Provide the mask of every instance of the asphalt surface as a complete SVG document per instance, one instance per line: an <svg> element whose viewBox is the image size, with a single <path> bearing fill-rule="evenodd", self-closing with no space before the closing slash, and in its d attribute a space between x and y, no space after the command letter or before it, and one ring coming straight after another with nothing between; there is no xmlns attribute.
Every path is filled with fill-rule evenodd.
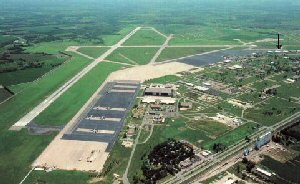
<svg viewBox="0 0 300 184"><path fill-rule="evenodd" d="M139 82L133 83L128 83L124 82L111 82L107 83L98 96L100 97L94 105L90 107L89 111L83 115L81 120L78 123L72 130L68 132L63 135L63 139L71 140L90 141L95 141L108 143L108 147L106 150L108 153L112 147L124 125L125 118L132 107L135 98L140 88ZM134 91L132 92L112 92L116 89L122 89L124 90L129 89ZM121 86L131 86L127 88L125 87L118 87ZM96 119L90 119L90 117L98 118ZM98 131L102 131L102 133L98 133ZM81 131L86 130L88 131Z"/></svg>

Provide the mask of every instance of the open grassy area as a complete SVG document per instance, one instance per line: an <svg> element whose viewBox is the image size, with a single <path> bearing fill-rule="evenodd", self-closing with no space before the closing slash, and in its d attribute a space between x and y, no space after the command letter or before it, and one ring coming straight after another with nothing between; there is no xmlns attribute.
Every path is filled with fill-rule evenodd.
<svg viewBox="0 0 300 184"><path fill-rule="evenodd" d="M206 134L207 136L212 137L218 137L231 129L230 127L216 121L210 120L206 120L194 121L195 120L187 122L187 125L192 128L196 129Z"/></svg>
<svg viewBox="0 0 300 184"><path fill-rule="evenodd" d="M175 59L192 55L199 54L210 51L223 49L225 47L191 47L187 48L183 47L169 47L165 49L164 49L158 59L157 62L168 60Z"/></svg>
<svg viewBox="0 0 300 184"><path fill-rule="evenodd" d="M108 47L82 47L78 49L78 51L91 57L95 58L95 59L99 57L100 56L110 48Z"/></svg>
<svg viewBox="0 0 300 184"><path fill-rule="evenodd" d="M121 68L121 65L117 64L102 62L104 63L100 63L81 79L73 86L61 96L54 102L44 111L36 117L34 121L39 124L56 125L63 125L67 123L80 109L87 101L92 95L101 85L106 79L108 75L112 72L117 70Z"/></svg>
<svg viewBox="0 0 300 184"><path fill-rule="evenodd" d="M115 50L112 54L107 57L107 61L108 60L116 62L125 63L136 65L137 64L143 65L149 63L152 58L155 54L157 52L158 48L117 48L119 49Z"/></svg>
<svg viewBox="0 0 300 184"><path fill-rule="evenodd" d="M247 123L245 124L240 126L228 132L214 140L204 141L202 145L203 148L207 149L212 150L212 148L213 144L217 143L221 143L227 146L229 146L243 139L245 139L246 136L250 135L256 131L257 130L253 127L257 127L255 123Z"/></svg>
<svg viewBox="0 0 300 184"><path fill-rule="evenodd" d="M26 129L19 132L10 131L6 129L0 129L0 155L1 153L0 162L0 176L2 184L6 184L19 183L31 168L30 165L45 148L51 141L54 138L55 134L42 136L29 135Z"/></svg>
<svg viewBox="0 0 300 184"><path fill-rule="evenodd" d="M92 179L89 177L89 173L74 171L63 171L58 170L54 171L47 173L44 171L33 171L25 181L24 184L42 183L53 184L64 184L68 183L77 184L82 184L87 183L89 179ZM67 183L66 181L67 179Z"/></svg>
<svg viewBox="0 0 300 184"><path fill-rule="evenodd" d="M300 105L286 100L275 97L273 97L258 105L255 108L247 109L244 114L244 117L252 120L266 126L270 126L275 124L300 110Z"/></svg>
<svg viewBox="0 0 300 184"><path fill-rule="evenodd" d="M166 76L158 78L152 79L146 81L144 82L149 84L152 83L156 83L163 84L175 82L181 79L179 78L181 77L174 75L166 75Z"/></svg>
<svg viewBox="0 0 300 184"><path fill-rule="evenodd" d="M157 33L152 30L139 30L139 31L135 33L132 37L125 42L124 45L128 46L132 46L149 45L161 45L165 42L166 38L161 35Z"/></svg>

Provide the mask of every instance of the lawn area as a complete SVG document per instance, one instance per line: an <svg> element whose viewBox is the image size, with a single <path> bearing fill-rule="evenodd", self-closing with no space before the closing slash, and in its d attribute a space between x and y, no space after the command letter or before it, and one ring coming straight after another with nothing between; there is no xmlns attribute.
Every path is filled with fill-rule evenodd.
<svg viewBox="0 0 300 184"><path fill-rule="evenodd" d="M117 64L102 62L104 63L100 63L82 78L73 86L61 96L54 102L44 111L36 117L34 121L39 124L56 125L63 125L67 123L80 109L88 100L101 85L106 79L108 75L112 72L117 70L121 68L121 65Z"/></svg>
<svg viewBox="0 0 300 184"><path fill-rule="evenodd" d="M244 114L244 117L248 119L252 120L266 126L270 126L275 124L297 112L300 110L300 105L292 102L275 97L273 97L255 107L251 109L247 109Z"/></svg>
<svg viewBox="0 0 300 184"><path fill-rule="evenodd" d="M53 184L67 184L65 183L80 184L87 183L90 178L89 175L89 173L74 171L65 171L57 170L48 173L44 171L33 171L25 181L24 184L42 183Z"/></svg>
<svg viewBox="0 0 300 184"><path fill-rule="evenodd" d="M78 51L91 57L95 58L95 59L99 57L110 48L108 47L82 47L78 49Z"/></svg>
<svg viewBox="0 0 300 184"><path fill-rule="evenodd" d="M204 132L207 136L212 137L218 137L231 129L230 127L216 121L210 120L206 120L194 121L195 120L187 122L187 125L190 127L198 130Z"/></svg>
<svg viewBox="0 0 300 184"><path fill-rule="evenodd" d="M172 83L177 81L180 80L180 77L175 75L166 75L166 76L158 78L152 79L146 81L144 82L149 84L152 83L157 83L161 84Z"/></svg>
<svg viewBox="0 0 300 184"><path fill-rule="evenodd" d="M0 129L8 129L12 124L18 120L24 115L41 102L50 94L67 81L77 73L85 66L90 63L88 59L78 56L73 56L71 60L65 63L59 67L49 72L42 78L34 82L27 88L23 90L23 91L16 95L8 101L0 105Z"/></svg>
<svg viewBox="0 0 300 184"><path fill-rule="evenodd" d="M108 60L116 62L125 63L136 65L135 64L143 65L149 63L152 58L155 54L157 52L158 48L117 48L119 49L115 50L112 54L107 57L107 61Z"/></svg>
<svg viewBox="0 0 300 184"><path fill-rule="evenodd" d="M214 143L221 143L227 146L229 146L243 139L245 139L246 136L250 135L256 131L257 130L252 127L256 127L256 124L254 123L247 123L243 125L242 125L237 128L233 129L233 130L228 132L214 140L204 141L202 145L203 148L211 150Z"/></svg>
<svg viewBox="0 0 300 184"><path fill-rule="evenodd" d="M154 45L161 45L165 42L166 38L161 35L157 33L152 30L139 30L139 31L135 33L132 37L125 42L124 45L129 46Z"/></svg>
<svg viewBox="0 0 300 184"><path fill-rule="evenodd" d="M8 184L19 183L25 176L31 168L30 166L31 164L45 148L51 141L54 138L55 134L42 136L29 135L26 129L19 132L11 131L4 129L0 129L0 155L1 153L0 162L0 172L1 184Z"/></svg>
<svg viewBox="0 0 300 184"><path fill-rule="evenodd" d="M239 117L241 117L242 113L242 109L229 103L225 101L218 103L218 109L220 109L224 111Z"/></svg>
<svg viewBox="0 0 300 184"><path fill-rule="evenodd" d="M210 51L224 49L222 47L218 48L220 47L197 47L187 48L181 47L183 48L171 47L167 47L167 48L163 50L157 61L158 62L164 61L167 60L175 59L188 56L191 55L199 54Z"/></svg>

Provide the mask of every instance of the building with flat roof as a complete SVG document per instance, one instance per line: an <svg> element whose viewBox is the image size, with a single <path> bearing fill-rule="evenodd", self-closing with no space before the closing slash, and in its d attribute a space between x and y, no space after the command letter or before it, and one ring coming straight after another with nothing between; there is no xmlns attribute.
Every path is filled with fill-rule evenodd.
<svg viewBox="0 0 300 184"><path fill-rule="evenodd" d="M170 88L146 88L144 94L146 96L158 96L173 97L174 90Z"/></svg>

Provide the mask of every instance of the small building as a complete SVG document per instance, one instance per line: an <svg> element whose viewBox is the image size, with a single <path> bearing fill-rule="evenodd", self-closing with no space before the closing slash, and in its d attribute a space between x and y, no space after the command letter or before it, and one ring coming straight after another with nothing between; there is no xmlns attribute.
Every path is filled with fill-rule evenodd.
<svg viewBox="0 0 300 184"><path fill-rule="evenodd" d="M204 92L209 90L209 88L200 86L195 86L194 89L200 91Z"/></svg>
<svg viewBox="0 0 300 184"><path fill-rule="evenodd" d="M151 104L150 107L152 110L161 110L161 105L157 104Z"/></svg>
<svg viewBox="0 0 300 184"><path fill-rule="evenodd" d="M256 140L255 147L256 149L260 149L261 147L269 143L270 142L272 137L272 133L271 132L267 132L267 133L261 136Z"/></svg>
<svg viewBox="0 0 300 184"><path fill-rule="evenodd" d="M174 91L173 89L169 88L146 88L144 94L146 96L158 96L173 97Z"/></svg>
<svg viewBox="0 0 300 184"><path fill-rule="evenodd" d="M192 109L193 105L191 102L182 102L179 104L179 108L190 109Z"/></svg>

